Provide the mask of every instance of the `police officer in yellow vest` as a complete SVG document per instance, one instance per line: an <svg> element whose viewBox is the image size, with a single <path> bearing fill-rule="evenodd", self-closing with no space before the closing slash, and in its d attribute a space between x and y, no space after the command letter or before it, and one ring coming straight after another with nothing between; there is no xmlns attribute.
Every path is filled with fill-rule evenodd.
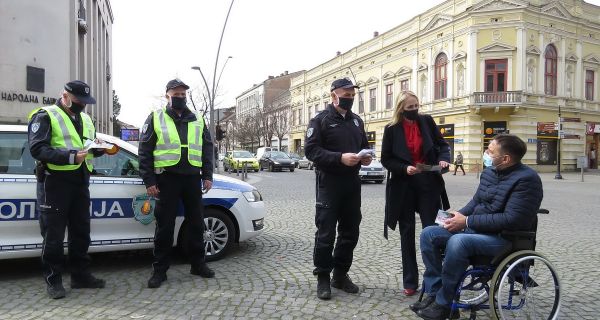
<svg viewBox="0 0 600 320"><path fill-rule="evenodd" d="M65 84L62 96L54 105L41 108L33 114L29 123L29 142L31 154L39 163L36 167L37 185L37 206L41 231L43 239L42 257L43 271L49 296L54 299L63 298L66 294L62 282L62 273L64 269L63 243L65 236L65 229L68 228L68 258L71 274L71 288L103 288L106 281L94 277L89 271L90 258L87 252L90 244L90 211L89 177L93 169L91 160L95 156L100 156L105 152L94 148L91 152L83 151L85 140L95 140L95 129L91 119L83 110L87 104L96 104L95 99L91 96L89 86L84 82L77 80Z"/></svg>
<svg viewBox="0 0 600 320"><path fill-rule="evenodd" d="M198 118L186 106L186 91L190 87L178 79L167 82L166 90L167 106L150 114L141 130L139 151L140 173L147 189L148 195L158 198L155 210L156 223L153 273L148 282L148 288L158 288L167 278L166 273L170 264L170 254L174 240L174 228L179 202L183 203L186 228L184 232L187 236L187 246L191 263L191 274L207 278L214 278L214 273L205 263L205 250L203 238L204 230L202 196L202 186L206 192L212 188L213 142L202 118Z"/></svg>

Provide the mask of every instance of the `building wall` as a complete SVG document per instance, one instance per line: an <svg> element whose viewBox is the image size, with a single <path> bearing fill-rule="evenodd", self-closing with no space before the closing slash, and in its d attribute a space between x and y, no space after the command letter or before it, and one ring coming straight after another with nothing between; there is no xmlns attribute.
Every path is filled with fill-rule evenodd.
<svg viewBox="0 0 600 320"><path fill-rule="evenodd" d="M96 127L99 132L112 133L112 84L110 80L110 69L112 65L112 50L111 46L113 17L108 0L87 0L83 1L59 0L52 1L20 0L20 1L0 1L0 41L5 49L0 51L0 122L14 124L27 123L28 112L42 105L52 104L54 99L59 97L66 82L77 79L82 80L89 84L98 103L94 106L89 106L86 110L96 122ZM43 70L44 87L37 91L27 90L27 66ZM80 3L84 5L87 33L82 32L79 26Z"/></svg>
<svg viewBox="0 0 600 320"><path fill-rule="evenodd" d="M489 138L485 131L493 122L504 121L506 130L520 136L528 145L528 152L523 161L541 171L552 171L557 166L540 161L540 142L552 140L538 133L538 123L557 122L559 107L562 116L578 122L563 122L563 129L572 139L562 139L562 162L565 169L574 169L577 157L583 155L593 142L597 144L598 136L585 136L585 124L600 122L599 76L600 70L600 8L578 0L552 1L468 1L450 0L437 6L397 27L374 38L292 79L292 149L302 153L307 122L314 116L315 108L329 102L329 84L339 77L348 77L361 85L352 110L365 120L366 130L371 133L372 144L379 153L384 127L390 120L395 102L403 81L407 81L409 87L421 100L421 112L431 114L444 132L454 151L461 151L473 171L479 167L481 156ZM496 96L486 93L486 63L494 59L506 59L506 92ZM545 50L550 43L557 48L557 95L547 95L544 91ZM447 57L446 73L447 97L436 99L434 93L435 61L441 53ZM585 70L594 71L594 96L592 101L585 100ZM392 106L386 106L386 85L393 87ZM364 94L364 109L360 108L359 94ZM372 90L376 101L373 107L369 104Z"/></svg>

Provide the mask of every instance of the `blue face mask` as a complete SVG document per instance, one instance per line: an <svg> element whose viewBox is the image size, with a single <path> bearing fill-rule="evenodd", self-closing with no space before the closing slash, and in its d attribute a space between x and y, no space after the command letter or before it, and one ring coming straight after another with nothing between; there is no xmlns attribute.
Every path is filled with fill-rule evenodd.
<svg viewBox="0 0 600 320"><path fill-rule="evenodd" d="M488 167L492 166L493 160L491 156L488 153L484 153L483 158L483 163L485 167Z"/></svg>

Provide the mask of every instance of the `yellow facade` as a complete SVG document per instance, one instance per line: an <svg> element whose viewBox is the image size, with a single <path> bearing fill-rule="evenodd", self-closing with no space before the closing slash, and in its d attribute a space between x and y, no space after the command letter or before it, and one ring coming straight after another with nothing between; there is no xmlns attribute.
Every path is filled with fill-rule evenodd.
<svg viewBox="0 0 600 320"><path fill-rule="evenodd" d="M330 101L329 86L337 78L348 77L360 86L359 92L365 97L362 109L358 93L352 110L363 119L374 147L379 153L384 127L390 121L395 99L403 83L421 99L420 112L432 115L455 151L461 151L465 158L466 167L471 170L477 170L487 140L496 133L506 131L518 135L527 143L528 151L523 161L541 171L552 171L556 169L557 155L556 148L560 145L562 170L575 169L578 157L588 155L591 145L598 146L600 133L586 135L586 128L600 127L600 7L577 0L548 1L542 0L449 0L406 22L294 78L291 85L292 109L291 149L302 153L307 122ZM446 55L445 77L446 94L436 98L436 59L442 54ZM556 49L555 68L548 76L545 71L548 66L546 49L550 46ZM558 131L549 130L553 123L557 127L559 108L562 116L564 139L558 139ZM392 108L386 108L386 88L389 84L393 88ZM376 101L374 105L370 104L373 88ZM591 73L593 80L586 85L586 76ZM591 86L593 92L592 97L586 97ZM552 80L557 84L553 92L551 84Z"/></svg>

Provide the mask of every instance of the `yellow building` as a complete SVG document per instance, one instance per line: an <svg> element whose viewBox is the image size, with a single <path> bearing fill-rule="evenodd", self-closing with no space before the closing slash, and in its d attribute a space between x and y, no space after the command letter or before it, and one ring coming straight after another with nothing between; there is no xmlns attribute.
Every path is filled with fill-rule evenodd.
<svg viewBox="0 0 600 320"><path fill-rule="evenodd" d="M293 78L291 86L292 108L291 149L303 152L307 121L330 102L330 82L341 77L348 77L361 86L352 110L364 119L370 142L379 153L384 127L390 120L397 93L407 89L416 93L422 101L420 111L432 115L454 151L462 151L468 169L475 170L489 139L498 133L508 131L527 141L528 151L523 161L541 171L556 171L558 144L560 148L562 169L575 169L578 157L590 155L589 148L598 146L600 127L600 8L580 0L549 1L545 0L449 0L382 34L375 33L372 39ZM562 120L561 140L557 126L560 112Z"/></svg>

